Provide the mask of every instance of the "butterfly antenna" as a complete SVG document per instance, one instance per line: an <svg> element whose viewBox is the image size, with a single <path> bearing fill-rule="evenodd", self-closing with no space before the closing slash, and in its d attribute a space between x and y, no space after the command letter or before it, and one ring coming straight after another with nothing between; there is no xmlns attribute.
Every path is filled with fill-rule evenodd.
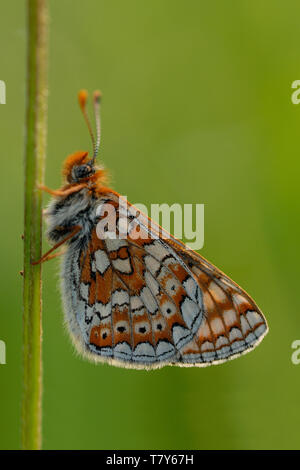
<svg viewBox="0 0 300 470"><path fill-rule="evenodd" d="M98 90L94 92L93 97L94 110L96 125L96 143L94 147L94 155L92 161L93 164L97 156L99 150L101 137L101 132L100 111L100 107L102 95L102 93Z"/></svg>
<svg viewBox="0 0 300 470"><path fill-rule="evenodd" d="M81 110L87 125L92 141L94 154L92 161L92 163L94 163L96 150L96 145L94 136L89 118L87 113L86 106L88 95L87 91L85 90L80 90L78 94L78 99Z"/></svg>

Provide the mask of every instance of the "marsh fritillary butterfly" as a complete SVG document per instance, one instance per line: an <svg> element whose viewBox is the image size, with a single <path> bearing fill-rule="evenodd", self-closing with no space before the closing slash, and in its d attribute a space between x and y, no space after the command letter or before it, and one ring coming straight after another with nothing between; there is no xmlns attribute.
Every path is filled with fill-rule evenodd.
<svg viewBox="0 0 300 470"><path fill-rule="evenodd" d="M66 246L62 267L62 289L66 322L75 347L91 360L106 362L119 366L144 369L157 368L167 365L190 366L205 366L223 362L246 353L258 345L268 330L265 318L250 296L228 277L205 259L172 236L164 237L161 227L139 212L116 192L106 186L106 171L95 164L100 142L100 92L94 92L94 107L97 131L95 140L86 109L87 93L83 90L79 94L79 103L88 126L94 147L94 155L90 159L87 152L76 152L67 158L63 167L63 173L66 183L60 190L52 190L46 187L40 187L54 196L46 212L49 227L48 236L53 246L36 264L56 256L51 253L62 244ZM116 223L116 235L120 234L120 223L127 226L126 237L112 237L110 231L98 233L97 226L105 216L107 224ZM113 207L112 213L99 213L99 207Z"/></svg>

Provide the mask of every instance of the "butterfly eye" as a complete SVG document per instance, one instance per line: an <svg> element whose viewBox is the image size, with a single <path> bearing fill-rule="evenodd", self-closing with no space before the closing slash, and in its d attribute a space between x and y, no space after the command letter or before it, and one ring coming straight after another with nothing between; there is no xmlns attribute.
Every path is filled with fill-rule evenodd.
<svg viewBox="0 0 300 470"><path fill-rule="evenodd" d="M82 165L78 166L74 166L72 170L72 176L74 181L77 181L83 178L85 178L89 176L94 173L94 168L89 165Z"/></svg>

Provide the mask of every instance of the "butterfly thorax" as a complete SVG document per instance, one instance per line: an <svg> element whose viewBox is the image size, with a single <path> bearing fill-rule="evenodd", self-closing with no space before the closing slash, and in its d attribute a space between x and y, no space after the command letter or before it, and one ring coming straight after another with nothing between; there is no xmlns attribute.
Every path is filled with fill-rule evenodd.
<svg viewBox="0 0 300 470"><path fill-rule="evenodd" d="M47 235L51 243L56 243L63 239L66 235L72 231L75 226L80 226L81 230L72 241L79 240L83 242L87 239L97 219L96 209L101 202L102 198L97 197L88 188L84 188L79 191L62 198L56 198L51 201L46 211L48 227Z"/></svg>

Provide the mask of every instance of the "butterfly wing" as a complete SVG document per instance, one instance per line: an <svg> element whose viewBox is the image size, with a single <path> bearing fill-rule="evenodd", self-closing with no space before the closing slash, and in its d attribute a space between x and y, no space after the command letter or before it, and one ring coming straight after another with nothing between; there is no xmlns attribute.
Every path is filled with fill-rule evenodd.
<svg viewBox="0 0 300 470"><path fill-rule="evenodd" d="M139 217L142 224L149 227L150 222L152 234L160 234L159 243L163 243L175 251L181 263L185 267L187 275L195 280L201 293L203 315L201 324L195 336L180 349L179 365L194 365L203 366L222 362L239 356L248 352L260 343L268 331L266 319L254 301L243 289L217 268L197 253L190 249L183 243L164 230L158 224L143 215Z"/></svg>
<svg viewBox="0 0 300 470"><path fill-rule="evenodd" d="M210 363L222 362L248 352L259 344L268 331L267 323L262 313L250 296L229 278L216 268L194 252L183 253L180 249L182 257L196 277L199 286L203 294L204 319L192 342L186 345L181 351L183 362L187 363L191 362Z"/></svg>
<svg viewBox="0 0 300 470"><path fill-rule="evenodd" d="M123 239L112 239L103 232L99 238L96 225L92 230L88 245L82 250L69 248L64 265L63 286L66 302L66 314L72 337L78 348L91 359L109 362L116 365L138 368L155 368L168 364L200 366L226 360L246 352L257 344L267 329L265 319L250 297L228 278L196 253L188 251L184 244L174 238L164 239L160 227L153 224L149 228L148 219L141 216L137 217L133 206L120 207L113 196L108 202L116 208L118 223L125 218L128 225L127 237Z"/></svg>

